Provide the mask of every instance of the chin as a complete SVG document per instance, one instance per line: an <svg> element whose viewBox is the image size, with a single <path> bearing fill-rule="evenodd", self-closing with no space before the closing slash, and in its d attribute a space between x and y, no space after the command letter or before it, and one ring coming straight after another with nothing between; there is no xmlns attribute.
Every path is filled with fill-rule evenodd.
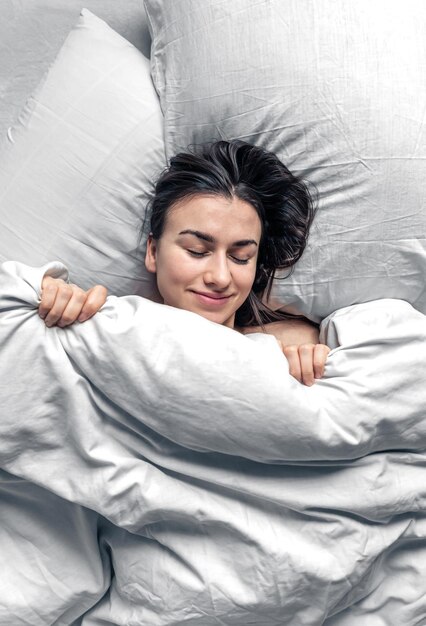
<svg viewBox="0 0 426 626"><path fill-rule="evenodd" d="M220 325L228 325L229 316L224 317L223 315L216 314L203 311L199 311L195 310L197 311L193 311L202 317L212 322L216 323ZM230 327L233 327L232 323Z"/></svg>
<svg viewBox="0 0 426 626"><path fill-rule="evenodd" d="M234 328L234 320L233 316L231 319L228 315L225 319L222 315L220 318L212 316L211 317L207 317L207 319L216 323L222 325L232 328Z"/></svg>
<svg viewBox="0 0 426 626"><path fill-rule="evenodd" d="M221 316L216 315L203 312L199 311L195 311L197 314L204 318L208 320L219 324L223 324L224 322L223 317Z"/></svg>

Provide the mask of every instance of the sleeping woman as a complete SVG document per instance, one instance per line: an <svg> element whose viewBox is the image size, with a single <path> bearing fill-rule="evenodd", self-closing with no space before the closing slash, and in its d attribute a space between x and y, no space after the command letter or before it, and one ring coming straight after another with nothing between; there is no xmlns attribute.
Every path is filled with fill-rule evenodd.
<svg viewBox="0 0 426 626"><path fill-rule="evenodd" d="M266 332L276 337L289 363L290 374L308 386L322 376L329 348L318 342L318 329L308 321L273 311L261 299L268 299L276 270L292 267L303 253L314 214L312 199L305 184L285 167L273 153L239 140L216 142L202 147L195 152L177 154L157 181L149 209L151 218L145 261L147 270L155 274L158 289L164 304L194 312L213 322L227 326L241 333ZM57 279L46 276L43 280L39 313L47 325L64 327L76 321L83 322L95 314L106 301L106 288L98 285L86 291Z"/></svg>

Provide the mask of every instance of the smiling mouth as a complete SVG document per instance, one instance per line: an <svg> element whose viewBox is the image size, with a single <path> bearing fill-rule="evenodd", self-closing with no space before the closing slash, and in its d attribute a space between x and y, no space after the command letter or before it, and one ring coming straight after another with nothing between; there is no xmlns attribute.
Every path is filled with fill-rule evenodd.
<svg viewBox="0 0 426 626"><path fill-rule="evenodd" d="M201 302L214 305L218 305L226 303L230 299L231 295L224 296L212 293L206 293L202 292L192 291L197 297Z"/></svg>

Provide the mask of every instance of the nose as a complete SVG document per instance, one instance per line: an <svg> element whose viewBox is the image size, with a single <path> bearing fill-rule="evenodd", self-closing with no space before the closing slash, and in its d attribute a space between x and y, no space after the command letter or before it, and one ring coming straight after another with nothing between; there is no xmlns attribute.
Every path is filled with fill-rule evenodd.
<svg viewBox="0 0 426 626"><path fill-rule="evenodd" d="M215 287L216 289L225 290L229 285L232 279L228 259L226 254L213 254L209 257L206 269L205 267L204 280L205 284L211 287Z"/></svg>

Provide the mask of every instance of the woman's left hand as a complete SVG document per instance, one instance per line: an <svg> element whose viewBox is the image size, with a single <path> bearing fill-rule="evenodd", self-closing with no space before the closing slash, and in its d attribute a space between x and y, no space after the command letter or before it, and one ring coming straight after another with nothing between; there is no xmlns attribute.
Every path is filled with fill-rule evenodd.
<svg viewBox="0 0 426 626"><path fill-rule="evenodd" d="M308 386L312 386L316 380L323 376L324 372L325 364L330 348L326 345L318 343L316 344L309 343L298 345L282 345L282 350L289 363L289 373L300 382Z"/></svg>
<svg viewBox="0 0 426 626"><path fill-rule="evenodd" d="M298 319L285 319L267 324L263 329L259 327L253 327L241 329L244 334L255 332L265 332L275 337L288 361L290 374L300 382L308 386L314 385L315 380L323 376L326 359L330 351L329 347L319 342L319 332L317 327L308 320L296 318Z"/></svg>
<svg viewBox="0 0 426 626"><path fill-rule="evenodd" d="M53 278L49 276L44 276L42 284L41 300L39 306L39 315L45 322L46 326L50 327L56 325L60 327L65 327L72 324L76 321L83 322L90 318L102 307L106 300L107 296L107 289L101 285L97 285L86 291L75 285L66 283L61 279Z"/></svg>

